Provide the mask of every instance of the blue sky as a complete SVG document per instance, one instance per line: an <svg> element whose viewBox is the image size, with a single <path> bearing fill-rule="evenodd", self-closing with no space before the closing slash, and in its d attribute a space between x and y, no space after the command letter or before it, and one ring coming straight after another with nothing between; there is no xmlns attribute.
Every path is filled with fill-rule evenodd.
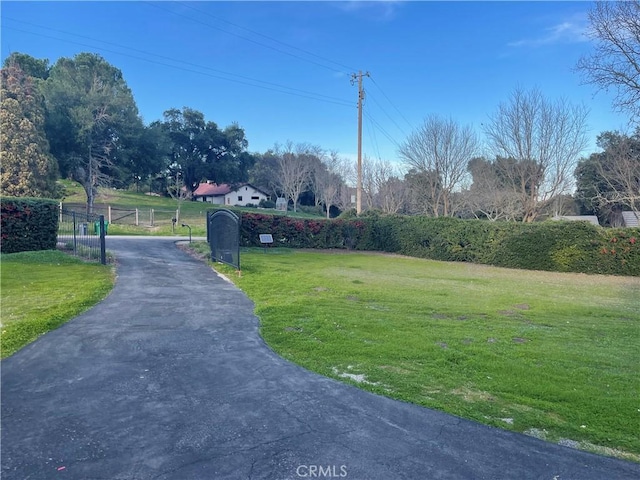
<svg viewBox="0 0 640 480"><path fill-rule="evenodd" d="M52 61L86 51L98 53L122 71L146 123L161 119L164 110L186 106L199 110L221 127L237 121L245 130L251 152L264 152L278 142L308 142L355 159L357 123L357 88L350 83L351 74L360 70L372 74L363 80L366 91L363 150L370 157L396 161L398 145L432 113L451 118L464 125L471 124L480 132L480 126L516 88L538 88L550 99L564 98L589 106L590 151L594 151L596 134L606 130L626 130L626 117L611 111L611 95L583 84L573 69L579 57L593 48L584 35L591 2L340 2L318 1L288 2L1 2L2 23L1 52L2 60L15 51Z"/></svg>

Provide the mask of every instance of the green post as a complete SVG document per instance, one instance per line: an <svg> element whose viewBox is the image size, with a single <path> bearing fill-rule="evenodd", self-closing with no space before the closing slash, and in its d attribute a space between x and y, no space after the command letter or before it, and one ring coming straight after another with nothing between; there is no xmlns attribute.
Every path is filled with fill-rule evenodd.
<svg viewBox="0 0 640 480"><path fill-rule="evenodd" d="M105 233L106 235L104 215L100 215L99 220L100 244L100 252L101 264L106 265L106 248Z"/></svg>

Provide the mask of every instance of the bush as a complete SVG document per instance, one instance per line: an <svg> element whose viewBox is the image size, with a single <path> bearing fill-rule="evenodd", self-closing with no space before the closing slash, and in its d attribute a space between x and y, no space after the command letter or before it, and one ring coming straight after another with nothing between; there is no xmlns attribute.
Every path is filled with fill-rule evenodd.
<svg viewBox="0 0 640 480"><path fill-rule="evenodd" d="M272 233L275 246L298 248L336 248L386 252L445 261L461 261L524 269L640 276L640 229L604 229L585 222L564 222L550 221L542 223L528 224L414 216L384 215L375 212L359 217L347 216L332 220L306 220L277 216L249 213L243 213L241 227L241 245L246 246L260 246L259 233Z"/></svg>
<svg viewBox="0 0 640 480"><path fill-rule="evenodd" d="M259 203L259 207L261 208L270 209L275 209L276 205L275 201L262 199Z"/></svg>
<svg viewBox="0 0 640 480"><path fill-rule="evenodd" d="M57 240L59 206L55 200L34 198L15 198L5 197L0 199L0 207L1 223L0 227L1 235L0 250L4 253L13 253L25 251L50 250L56 248Z"/></svg>

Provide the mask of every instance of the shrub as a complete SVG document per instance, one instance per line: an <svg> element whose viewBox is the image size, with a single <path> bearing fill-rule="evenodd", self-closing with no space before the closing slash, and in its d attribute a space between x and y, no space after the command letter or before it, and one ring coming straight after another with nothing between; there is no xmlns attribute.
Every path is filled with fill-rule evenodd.
<svg viewBox="0 0 640 480"><path fill-rule="evenodd" d="M4 253L13 253L25 251L31 251L55 249L57 242L58 220L58 204L55 200L35 198L20 198L5 197L0 198L1 234L0 250Z"/></svg>
<svg viewBox="0 0 640 480"><path fill-rule="evenodd" d="M263 199L259 202L259 206L260 208L271 209L275 209L276 205L277 204L273 201L268 199L267 200Z"/></svg>
<svg viewBox="0 0 640 480"><path fill-rule="evenodd" d="M640 229L604 229L585 222L561 222L553 221L531 224L414 216L386 215L371 213L365 216L340 218L332 220L306 220L277 216L249 213L243 213L241 227L241 245L246 246L260 246L259 233L272 233L275 246L298 248L336 248L387 252L445 261L461 261L524 269L640 276Z"/></svg>

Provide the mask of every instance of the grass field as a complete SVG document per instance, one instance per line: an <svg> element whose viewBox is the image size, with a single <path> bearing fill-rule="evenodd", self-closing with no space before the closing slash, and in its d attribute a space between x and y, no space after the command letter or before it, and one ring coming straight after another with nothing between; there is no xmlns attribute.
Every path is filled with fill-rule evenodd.
<svg viewBox="0 0 640 480"><path fill-rule="evenodd" d="M94 263L86 263L76 258L57 251L40 251L1 255L0 285L1 321L0 349L2 358L9 356L44 333L57 327L102 300L112 288L114 280L113 268Z"/></svg>
<svg viewBox="0 0 640 480"><path fill-rule="evenodd" d="M113 210L112 221L108 228L109 235L179 235L188 236L189 230L185 227L180 227L183 222L191 227L193 236L206 236L206 212L215 208L227 208L227 207L186 200L180 204L180 219L172 230L171 218L176 216L178 202L170 197L164 197L129 191L100 188L98 196L95 201L95 212L106 215L107 206L111 206ZM85 211L86 194L78 183L67 180L60 180L65 190L64 205L72 205L74 209ZM265 212L276 215L285 214L271 209L265 210L261 209L232 207L234 211ZM286 215L297 218L322 218L321 216L302 212L296 212L288 211ZM127 210L132 211L136 209L140 209L138 226L133 224L134 215L127 215ZM150 224L150 209L155 211L153 227Z"/></svg>
<svg viewBox="0 0 640 480"><path fill-rule="evenodd" d="M244 290L255 303L264 339L281 355L309 369L383 395L437 409L484 423L599 453L640 461L640 279L514 270L460 263L445 263L405 257L359 253L274 250L265 253L261 250L242 251L242 276L222 265L215 266Z"/></svg>

